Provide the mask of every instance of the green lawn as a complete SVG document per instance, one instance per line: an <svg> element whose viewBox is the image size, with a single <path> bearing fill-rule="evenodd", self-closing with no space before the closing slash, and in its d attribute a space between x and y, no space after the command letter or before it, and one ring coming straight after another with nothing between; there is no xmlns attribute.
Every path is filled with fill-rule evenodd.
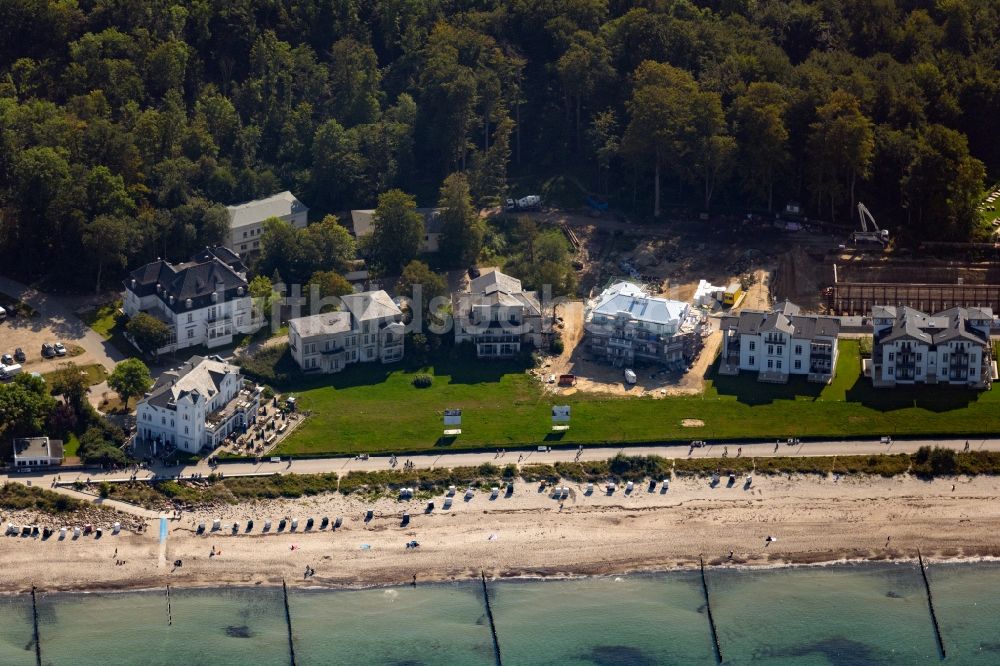
<svg viewBox="0 0 1000 666"><path fill-rule="evenodd" d="M945 386L876 390L861 376L857 341L841 341L837 378L829 387L795 380L786 385L759 384L755 376L717 377L712 370L702 396L660 399L644 398L613 398L584 394L556 398L544 393L535 380L513 365L450 361L422 371L434 374L434 386L417 390L409 383L418 370L357 364L339 375L311 378L294 388L302 409L313 413L280 447L279 453L345 453L416 450L445 450L465 447L530 445L539 443L588 444L704 439L746 439L937 434L966 435L994 433L1000 430L1000 392L974 392ZM550 407L554 404L572 405L572 428L560 438L550 433ZM442 441L442 411L447 408L463 408L463 434L451 441ZM683 419L701 419L704 427L682 427Z"/></svg>
<svg viewBox="0 0 1000 666"><path fill-rule="evenodd" d="M99 364L86 364L88 365L76 366L77 370L83 373L86 377L87 386L93 386L102 382L106 379L108 374L105 368ZM42 376L48 384L52 384L59 374L65 372L68 368L66 364L61 364L61 368L43 374Z"/></svg>
<svg viewBox="0 0 1000 666"><path fill-rule="evenodd" d="M115 328L117 323L116 314L122 303L118 300L95 309L89 310L83 313L81 317L86 324L98 333L106 340L111 340L115 332Z"/></svg>
<svg viewBox="0 0 1000 666"><path fill-rule="evenodd" d="M76 457L80 443L76 435L71 432L64 441L64 457Z"/></svg>

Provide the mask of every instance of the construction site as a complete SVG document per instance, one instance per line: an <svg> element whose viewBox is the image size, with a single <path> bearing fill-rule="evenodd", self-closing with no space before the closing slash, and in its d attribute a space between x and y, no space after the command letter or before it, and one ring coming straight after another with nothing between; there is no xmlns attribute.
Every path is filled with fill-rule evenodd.
<svg viewBox="0 0 1000 666"><path fill-rule="evenodd" d="M805 312L866 318L874 305L904 305L931 313L955 307L989 307L1000 313L1000 259L995 250L967 245L945 248L897 249L891 233L878 227L868 210L859 204L859 229L821 223L791 224L755 218L672 221L659 226L633 224L621 218L587 216L553 209L531 214L540 223L559 226L573 247L581 297L589 303L616 277L640 284L651 295L687 302L709 318L701 331L703 347L684 370L652 367L640 373L635 387L623 382L621 369L603 363L590 352L583 338L584 304L575 304L559 315L566 350L538 372L542 379L570 372L579 379L573 390L660 396L700 392L717 353L718 339L713 315L746 309L765 310L782 301L791 300ZM696 292L704 281L728 290L737 284L740 295L736 302L703 302Z"/></svg>
<svg viewBox="0 0 1000 666"><path fill-rule="evenodd" d="M971 262L937 261L926 259L888 259L878 260L860 259L852 261L832 261L829 267L829 286L824 289L822 305L829 314L844 315L868 315L874 305L905 305L926 312L938 312L954 307L988 307L1000 312L1000 261Z"/></svg>

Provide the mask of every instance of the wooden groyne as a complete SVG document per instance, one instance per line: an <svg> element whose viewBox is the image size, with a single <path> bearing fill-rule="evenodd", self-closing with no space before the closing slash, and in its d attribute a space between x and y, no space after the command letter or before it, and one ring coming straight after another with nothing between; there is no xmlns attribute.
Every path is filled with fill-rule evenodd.
<svg viewBox="0 0 1000 666"><path fill-rule="evenodd" d="M486 613L490 627L494 647L495 659L497 666L502 666L502 660L500 647L490 600L484 571L481 570L481 579Z"/></svg>
<svg viewBox="0 0 1000 666"><path fill-rule="evenodd" d="M700 556L700 572L703 591L707 614L710 627L716 661L720 665L723 660L717 629L712 612L707 584L703 557Z"/></svg>
<svg viewBox="0 0 1000 666"><path fill-rule="evenodd" d="M36 593L36 588L32 584L31 591L33 626L33 634L35 649L36 662L37 666L42 666L41 650L40 646L39 627L37 606Z"/></svg>
<svg viewBox="0 0 1000 666"><path fill-rule="evenodd" d="M296 666L296 661L294 648L293 635L287 587L285 580L282 580L283 596L288 638L290 661L291 666Z"/></svg>
<svg viewBox="0 0 1000 666"><path fill-rule="evenodd" d="M942 659L946 658L946 652L938 620L936 614L933 602L932 594L924 563L919 548L918 550L918 561L925 586L926 593L930 615L937 643L940 653Z"/></svg>
<svg viewBox="0 0 1000 666"><path fill-rule="evenodd" d="M170 592L170 587L168 584L166 587L166 598L167 608L168 622L168 626L172 626L172 612Z"/></svg>

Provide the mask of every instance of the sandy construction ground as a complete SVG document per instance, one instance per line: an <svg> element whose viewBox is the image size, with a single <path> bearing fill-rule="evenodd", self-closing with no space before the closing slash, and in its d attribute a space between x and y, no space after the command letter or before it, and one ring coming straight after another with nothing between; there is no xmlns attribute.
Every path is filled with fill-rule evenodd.
<svg viewBox="0 0 1000 666"><path fill-rule="evenodd" d="M915 556L917 547L929 558L971 558L1000 555L999 478L956 479L940 480L849 478L757 477L750 489L723 485L712 490L704 479L676 479L665 494L639 485L632 494L586 494L583 486L570 485L570 497L561 503L533 484L518 483L513 497L492 500L482 492L466 503L460 490L451 510L442 511L442 497L435 497L436 510L425 515L425 499L402 502L385 499L371 502L334 495L291 501L270 501L189 514L171 522L162 560L155 519L144 533L69 540L5 537L0 540L0 590L105 588L140 588L166 585L273 584L282 580L301 585L372 585L461 578L480 575L511 576L590 574L694 566L701 553L709 564L769 565ZM265 518L298 517L298 532L261 535ZM335 532L317 530L321 516L344 517L343 528ZM224 521L222 531L199 536L194 533L198 522ZM246 520L252 516L256 523L252 534L242 534ZM316 529L303 534L306 518L316 518ZM240 521L240 536L230 535L232 521ZM411 523L401 528L400 517L408 509ZM362 515L371 508L375 518L366 524ZM306 566L315 568L315 576L304 579ZM416 550L404 547L410 539L420 542ZM27 523L31 516L12 516Z"/></svg>

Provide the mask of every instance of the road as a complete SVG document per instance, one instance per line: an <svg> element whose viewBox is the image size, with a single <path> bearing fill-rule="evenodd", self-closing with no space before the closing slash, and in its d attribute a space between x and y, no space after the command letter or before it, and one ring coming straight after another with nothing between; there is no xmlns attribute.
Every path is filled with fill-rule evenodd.
<svg viewBox="0 0 1000 666"><path fill-rule="evenodd" d="M963 451L967 440L915 440L895 441L886 446L874 438L869 441L838 441L804 442L791 447L784 443L776 447L774 441L742 444L710 444L702 448L696 448L689 454L689 446L629 447L604 447L584 448L579 456L582 461L606 460L621 452L631 455L656 455L666 458L719 458L728 452L729 457L736 457L740 448L742 457L865 455L884 453L912 453L922 446L938 446ZM301 474L335 473L344 474L351 471L374 471L391 469L389 456L373 456L366 460L342 457L275 462L253 462L227 463L212 469L204 460L190 466L141 470L138 479L169 478L177 476L189 477L193 474L209 475L214 471L229 476L296 473ZM577 456L577 449L556 449L549 451L511 451L501 455L489 452L400 454L397 469L408 459L419 469L447 468L492 463L497 465L572 462ZM58 474L62 484L79 480L103 481L129 481L129 472L74 472L14 474L0 477L0 481L32 482L36 486L51 487ZM1000 451L1000 439L969 439L970 450Z"/></svg>

